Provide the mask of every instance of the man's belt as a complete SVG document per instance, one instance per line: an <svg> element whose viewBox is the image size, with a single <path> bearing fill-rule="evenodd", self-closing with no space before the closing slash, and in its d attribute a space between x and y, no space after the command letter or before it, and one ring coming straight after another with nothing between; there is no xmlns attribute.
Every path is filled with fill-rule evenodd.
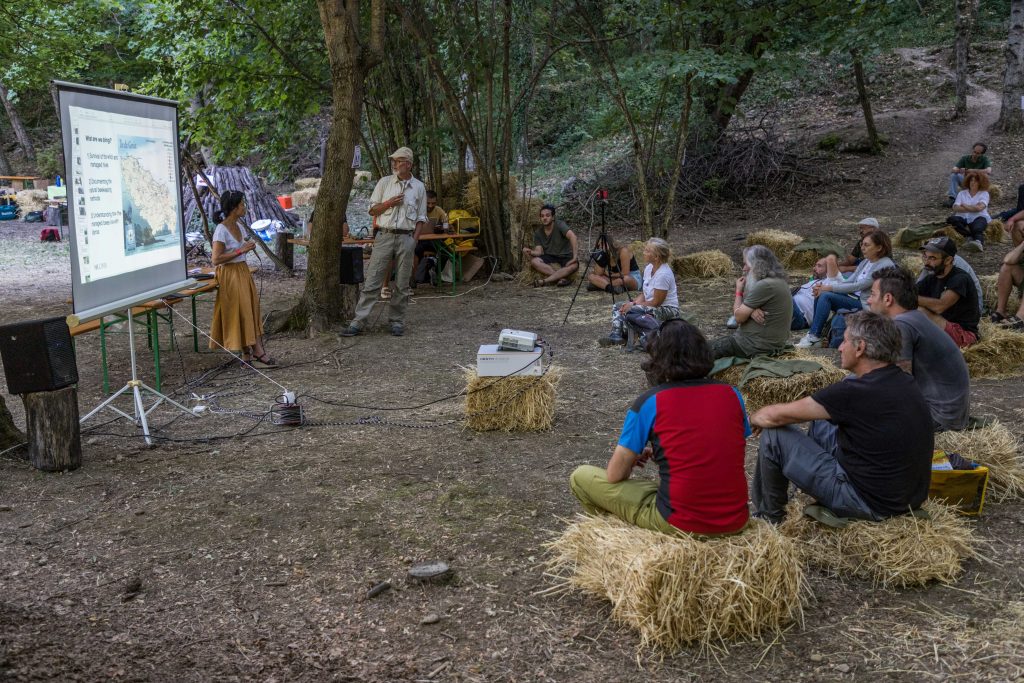
<svg viewBox="0 0 1024 683"><path fill-rule="evenodd" d="M392 234L413 234L415 229L401 229L381 227L379 231Z"/></svg>

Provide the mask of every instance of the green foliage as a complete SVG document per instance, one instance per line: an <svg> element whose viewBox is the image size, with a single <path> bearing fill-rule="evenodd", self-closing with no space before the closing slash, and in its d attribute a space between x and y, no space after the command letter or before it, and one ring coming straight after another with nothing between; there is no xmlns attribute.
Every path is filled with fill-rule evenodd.
<svg viewBox="0 0 1024 683"><path fill-rule="evenodd" d="M57 175L65 173L62 155L62 146L59 141L48 144L37 150L37 156L36 161L37 171L41 176L52 179Z"/></svg>
<svg viewBox="0 0 1024 683"><path fill-rule="evenodd" d="M843 139L841 135L835 132L831 132L820 138L817 144L818 149L825 151L836 151L843 142Z"/></svg>

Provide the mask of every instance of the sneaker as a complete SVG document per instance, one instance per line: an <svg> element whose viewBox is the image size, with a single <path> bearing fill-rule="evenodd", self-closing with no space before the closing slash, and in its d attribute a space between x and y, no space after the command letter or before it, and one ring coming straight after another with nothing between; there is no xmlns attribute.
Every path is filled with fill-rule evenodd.
<svg viewBox="0 0 1024 683"><path fill-rule="evenodd" d="M350 324L338 334L343 337L352 337L357 336L362 334L362 329L354 324Z"/></svg>
<svg viewBox="0 0 1024 683"><path fill-rule="evenodd" d="M392 336L399 337L404 335L404 327L402 323L391 323L390 327Z"/></svg>
<svg viewBox="0 0 1024 683"><path fill-rule="evenodd" d="M796 348L810 348L820 343L822 338L807 332L795 345Z"/></svg>
<svg viewBox="0 0 1024 683"><path fill-rule="evenodd" d="M626 340L620 332L613 332L606 337L599 338L599 345L602 347L606 347L625 344Z"/></svg>
<svg viewBox="0 0 1024 683"><path fill-rule="evenodd" d="M619 285L615 285L613 288L613 294L619 295L625 293L625 289L623 286Z"/></svg>
<svg viewBox="0 0 1024 683"><path fill-rule="evenodd" d="M965 251L975 252L979 252L983 251L983 245L979 241L972 239L966 241L963 247Z"/></svg>
<svg viewBox="0 0 1024 683"><path fill-rule="evenodd" d="M592 283L588 283L587 287L587 291L592 292L599 291L603 291L602 288L597 286Z"/></svg>
<svg viewBox="0 0 1024 683"><path fill-rule="evenodd" d="M734 330L739 328L739 325L734 315L727 320L726 327L729 329Z"/></svg>

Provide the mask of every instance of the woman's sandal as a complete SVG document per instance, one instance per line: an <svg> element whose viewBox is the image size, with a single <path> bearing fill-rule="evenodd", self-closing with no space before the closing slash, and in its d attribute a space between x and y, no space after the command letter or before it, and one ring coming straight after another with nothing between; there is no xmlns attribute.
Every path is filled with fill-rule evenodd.
<svg viewBox="0 0 1024 683"><path fill-rule="evenodd" d="M1024 331L1024 320L1016 316L1012 316L1003 321L1004 322L1000 325L1005 329L1018 332Z"/></svg>
<svg viewBox="0 0 1024 683"><path fill-rule="evenodd" d="M254 367L264 369L271 369L279 367L277 361L271 357L266 352L262 356L258 356L253 358L251 363Z"/></svg>
<svg viewBox="0 0 1024 683"><path fill-rule="evenodd" d="M1007 319L1007 315L995 311L990 314L989 319L992 323L1000 324L1003 321Z"/></svg>

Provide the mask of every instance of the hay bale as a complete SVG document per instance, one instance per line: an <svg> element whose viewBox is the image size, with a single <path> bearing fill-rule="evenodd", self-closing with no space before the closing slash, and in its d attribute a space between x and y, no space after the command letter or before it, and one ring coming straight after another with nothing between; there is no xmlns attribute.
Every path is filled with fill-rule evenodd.
<svg viewBox="0 0 1024 683"><path fill-rule="evenodd" d="M539 212L543 203L539 198L533 197L528 198L518 197L511 204L512 217L514 221L522 224L532 234L532 230L540 226Z"/></svg>
<svg viewBox="0 0 1024 683"><path fill-rule="evenodd" d="M1000 199L1003 193L1003 191L1000 185L995 183L990 183L988 191L990 196L990 200L994 201Z"/></svg>
<svg viewBox="0 0 1024 683"><path fill-rule="evenodd" d="M954 240L958 247L962 246L966 242L966 238L950 226L946 226L941 228L936 231L935 236L946 236Z"/></svg>
<svg viewBox="0 0 1024 683"><path fill-rule="evenodd" d="M294 206L298 206L315 205L316 198L318 194L319 188L315 187L297 190L291 194Z"/></svg>
<svg viewBox="0 0 1024 683"><path fill-rule="evenodd" d="M1006 235L1005 226L1004 222L998 218L989 222L986 228L985 235L986 243L995 244L1002 243Z"/></svg>
<svg viewBox="0 0 1024 683"><path fill-rule="evenodd" d="M482 201L479 179L478 175L473 175L469 180L464 188L463 195L464 200L463 207L471 213L477 216L481 215ZM510 203L514 203L517 198L517 182L514 176L509 176L508 199ZM536 212L539 219L539 204Z"/></svg>
<svg viewBox="0 0 1024 683"><path fill-rule="evenodd" d="M681 256L671 259L671 266L674 273L677 277L688 278L718 278L727 277L733 274L735 266L730 257L720 250L707 250Z"/></svg>
<svg viewBox="0 0 1024 683"><path fill-rule="evenodd" d="M962 574L964 559L977 556L971 528L954 508L929 499L923 506L932 518L923 519L908 515L891 518L879 523L857 520L840 530L819 523L803 514L803 502L791 501L785 520L779 529L782 534L796 541L801 557L808 563L836 575L870 579L876 586L902 588L926 585L931 582L952 583Z"/></svg>
<svg viewBox="0 0 1024 683"><path fill-rule="evenodd" d="M829 359L801 349L795 349L778 355L779 360L792 359L815 361L822 366L821 370L811 373L799 373L787 378L776 378L760 377L749 380L742 387L738 386L747 365L733 366L715 375L715 379L737 386L742 394L747 408L750 413L768 405L793 401L806 397L823 388L843 379L848 374Z"/></svg>
<svg viewBox="0 0 1024 683"><path fill-rule="evenodd" d="M989 468L989 494L1000 500L1024 496L1024 459L1020 451L1020 441L1008 428L997 420L984 427L952 432L948 431L935 434L935 448L959 454Z"/></svg>
<svg viewBox="0 0 1024 683"><path fill-rule="evenodd" d="M311 177L306 177L304 178L299 178L294 181L295 188L299 190L319 188L321 182L321 178Z"/></svg>
<svg viewBox="0 0 1024 683"><path fill-rule="evenodd" d="M746 240L746 245L749 246L760 244L765 246L772 250L775 255L780 261L785 262L793 251L794 247L802 241L802 237L793 233L779 230L769 229L751 233Z"/></svg>
<svg viewBox="0 0 1024 683"><path fill-rule="evenodd" d="M645 268L646 262L643 254L646 243L643 241L637 240L630 243L630 249L642 273Z"/></svg>
<svg viewBox="0 0 1024 683"><path fill-rule="evenodd" d="M480 377L474 369L466 369L467 388L466 393L466 426L476 431L540 431L550 429L554 421L556 386L561 376L561 369L551 365L542 376Z"/></svg>
<svg viewBox="0 0 1024 683"><path fill-rule="evenodd" d="M1006 378L1024 374L1024 333L1007 330L982 318L980 326L981 340L962 351L972 378Z"/></svg>
<svg viewBox="0 0 1024 683"><path fill-rule="evenodd" d="M16 200L23 217L25 213L45 210L48 197L46 190L30 189L16 192Z"/></svg>
<svg viewBox="0 0 1024 683"><path fill-rule="evenodd" d="M998 274L979 276L982 289L983 302L986 309L994 311L997 307L998 295ZM1011 290L1007 305L1007 313L1011 314L1016 312L1020 305L1020 289L1014 286Z"/></svg>
<svg viewBox="0 0 1024 683"><path fill-rule="evenodd" d="M923 257L918 253L909 253L899 257L897 262L900 267L904 268L910 272L916 277L919 276L923 269Z"/></svg>
<svg viewBox="0 0 1024 683"><path fill-rule="evenodd" d="M792 252L783 262L786 268L790 270L810 270L818 260L827 255L832 254L838 257L842 257L844 252L841 246L830 238L812 238L804 239L794 247Z"/></svg>
<svg viewBox="0 0 1024 683"><path fill-rule="evenodd" d="M723 647L729 641L755 638L781 632L788 624L801 621L807 586L794 544L762 520L753 520L745 531L736 535L704 540L683 534L676 537L635 527L611 516L582 517L546 546L553 557L548 561L549 573L562 580L561 586L581 590L611 601L613 619L639 632L639 648L659 647L673 652L686 644L697 644L703 650Z"/></svg>

